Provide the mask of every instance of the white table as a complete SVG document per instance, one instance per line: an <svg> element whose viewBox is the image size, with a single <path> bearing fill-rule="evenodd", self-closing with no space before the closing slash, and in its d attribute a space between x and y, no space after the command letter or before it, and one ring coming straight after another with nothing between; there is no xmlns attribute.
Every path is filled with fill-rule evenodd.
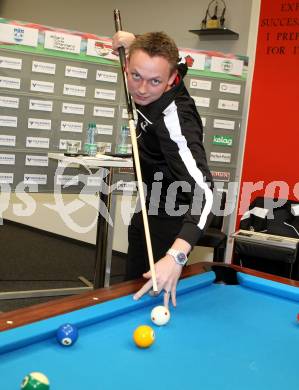
<svg viewBox="0 0 299 390"><path fill-rule="evenodd" d="M107 221L103 212L99 212L98 215L96 242L96 254L94 276L93 284L88 286L94 288L105 287L109 286L111 268L112 250L112 237L113 239L112 229ZM67 156L61 153L49 153L48 157L52 159L60 161L70 166L83 166L90 169L104 168L108 169L108 175L105 175L104 180L109 189L111 188L113 173L113 168L133 168L133 162L131 158L112 157L104 155L94 157L84 156L73 157ZM114 216L115 212L115 202L112 201L112 192L108 190L108 194L103 192L99 191L99 197L106 207L107 213ZM84 280L82 276L80 280Z"/></svg>
<svg viewBox="0 0 299 390"><path fill-rule="evenodd" d="M48 157L52 159L57 160L64 162L68 164L82 165L88 168L114 168L133 167L133 162L131 158L111 157L112 156L103 155L95 157L87 156L76 156L74 157L70 156L66 156L62 153L48 153Z"/></svg>

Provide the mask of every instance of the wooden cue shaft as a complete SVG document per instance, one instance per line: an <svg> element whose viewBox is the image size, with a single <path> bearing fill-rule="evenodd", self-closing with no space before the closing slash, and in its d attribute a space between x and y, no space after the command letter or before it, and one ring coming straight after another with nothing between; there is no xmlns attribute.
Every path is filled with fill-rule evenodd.
<svg viewBox="0 0 299 390"><path fill-rule="evenodd" d="M147 251L149 262L153 287L152 287L154 292L158 292L155 267L154 263L152 247L147 214L143 184L139 155L134 118L132 103L130 93L129 95L127 84L127 79L125 71L125 50L123 46L118 49L121 66L126 99L129 122L128 120L130 132L135 167L137 178L138 188L142 213L146 242ZM116 31L122 30L120 14L119 10L115 9L114 12L115 27Z"/></svg>
<svg viewBox="0 0 299 390"><path fill-rule="evenodd" d="M140 164L139 154L137 142L136 132L134 120L129 120L129 124L131 139L132 146L134 158L135 167L137 178L138 188L140 199L142 214L145 233L146 243L149 262L151 272L153 287L153 291L156 292L158 291L153 255L151 240L149 228L148 219L146 208L144 191L143 184L141 169Z"/></svg>

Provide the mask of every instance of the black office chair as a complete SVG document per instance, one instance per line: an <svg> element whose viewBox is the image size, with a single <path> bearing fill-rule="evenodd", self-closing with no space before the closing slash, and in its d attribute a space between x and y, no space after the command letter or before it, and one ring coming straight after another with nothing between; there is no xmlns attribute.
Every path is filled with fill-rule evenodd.
<svg viewBox="0 0 299 390"><path fill-rule="evenodd" d="M224 258L227 240L227 235L222 231L223 225L224 215L218 215L212 212L212 216L211 221L209 226L206 230L204 235L200 238L196 244L196 246L201 246L213 248L213 261L223 262ZM225 210L226 198L226 191L218 192L215 191L214 202L216 207L212 208L216 210ZM218 202L220 202L220 208L218 203Z"/></svg>
<svg viewBox="0 0 299 390"><path fill-rule="evenodd" d="M298 201L284 199L270 198L259 196L254 199L249 206L249 210L245 213L240 222L240 229L251 232L258 232L256 236L252 235L251 239L243 239L242 235L235 237L234 254L234 263L261 271L299 280L299 242L295 242L290 245L280 241L278 237L287 238L299 239L299 216L293 215L292 211L292 207L299 204ZM274 235L275 240L271 244L271 237L266 238L266 234ZM259 237L258 233L263 233L265 237ZM275 209L271 209L275 205Z"/></svg>

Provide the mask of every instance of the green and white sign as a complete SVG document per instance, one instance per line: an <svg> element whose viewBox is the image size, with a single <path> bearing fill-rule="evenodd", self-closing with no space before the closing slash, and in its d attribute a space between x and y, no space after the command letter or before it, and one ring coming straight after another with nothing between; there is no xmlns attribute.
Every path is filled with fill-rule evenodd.
<svg viewBox="0 0 299 390"><path fill-rule="evenodd" d="M227 146L231 147L233 142L233 137L231 136L218 135L214 135L213 138L213 144L223 146Z"/></svg>

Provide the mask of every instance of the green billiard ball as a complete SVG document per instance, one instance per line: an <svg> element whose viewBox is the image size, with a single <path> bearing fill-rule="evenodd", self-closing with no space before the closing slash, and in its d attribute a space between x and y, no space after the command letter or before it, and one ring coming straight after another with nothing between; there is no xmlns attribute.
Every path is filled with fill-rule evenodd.
<svg viewBox="0 0 299 390"><path fill-rule="evenodd" d="M48 390L50 387L48 378L43 374L39 372L33 372L27 375L26 375L22 382L21 387L21 389L26 390Z"/></svg>

